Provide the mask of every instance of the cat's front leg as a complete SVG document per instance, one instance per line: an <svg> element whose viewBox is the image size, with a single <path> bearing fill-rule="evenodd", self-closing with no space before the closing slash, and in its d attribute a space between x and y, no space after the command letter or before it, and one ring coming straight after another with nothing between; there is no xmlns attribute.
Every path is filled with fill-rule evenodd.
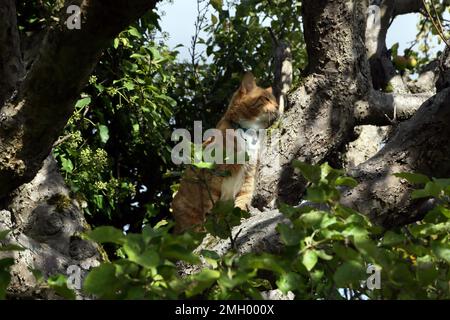
<svg viewBox="0 0 450 320"><path fill-rule="evenodd" d="M241 188L237 194L235 200L235 206L242 210L249 211L250 206L253 195L255 184L256 166L250 166L246 168L244 180Z"/></svg>

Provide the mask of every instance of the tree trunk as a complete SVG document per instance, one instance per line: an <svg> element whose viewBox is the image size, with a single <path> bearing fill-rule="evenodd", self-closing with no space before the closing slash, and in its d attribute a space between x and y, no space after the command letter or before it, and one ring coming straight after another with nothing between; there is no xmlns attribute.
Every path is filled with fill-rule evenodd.
<svg viewBox="0 0 450 320"><path fill-rule="evenodd" d="M290 107L284 115L281 133L267 144L262 154L257 187L253 204L260 209L266 207L273 208L277 200L294 205L299 203L305 190L305 181L295 173L291 166L292 159L313 163L329 161L333 163L336 153L351 141L355 126L363 124L390 125L411 118L397 127L395 133L386 146L372 158L350 171L361 183L359 187L345 196L346 204L368 215L387 227L401 225L418 218L425 208L410 201L409 189L398 179L391 176L395 172L414 171L441 176L450 175L445 160L448 155L445 141L449 138L448 129L445 124L448 120L445 106L447 97L448 75L447 54L440 67L441 77L437 82L439 94L433 97L429 94L385 93L373 90L368 59L365 48L365 34L366 1L327 1L307 1L303 2L305 39L310 59L309 74L301 87L289 96ZM396 12L402 13L416 10L417 2L396 1Z"/></svg>
<svg viewBox="0 0 450 320"><path fill-rule="evenodd" d="M354 105L368 94L370 87L370 76L364 41L365 19L368 4L364 1L315 1L302 2L305 39L309 58L308 74L302 86L289 96L289 106L284 115L278 137L273 137L276 143L262 152L257 188L253 204L260 209L273 206L273 200L277 199L292 204L298 203L304 191L304 181L295 174L290 164L294 158L313 163L322 162L349 141L355 124Z"/></svg>
<svg viewBox="0 0 450 320"><path fill-rule="evenodd" d="M16 262L12 271L12 283L9 292L10 297L53 298L57 296L36 281L31 270L40 270L46 279L49 275L62 274L67 275L69 266L80 267L82 277L90 267L94 266L102 260L101 248L80 238L80 234L88 228L79 203L73 198L58 170L55 160L49 155L54 143L62 132L73 111L74 105L104 49L108 47L117 34L148 11L154 8L158 0L86 0L66 1L58 23L48 30L38 49L29 52L39 52L32 63L29 71L25 74L17 23L15 1L5 0L0 3L0 230L12 230L5 242L21 245L26 250L4 253L14 257ZM66 24L68 16L66 9L68 5L79 5L81 9L81 29L69 29Z"/></svg>

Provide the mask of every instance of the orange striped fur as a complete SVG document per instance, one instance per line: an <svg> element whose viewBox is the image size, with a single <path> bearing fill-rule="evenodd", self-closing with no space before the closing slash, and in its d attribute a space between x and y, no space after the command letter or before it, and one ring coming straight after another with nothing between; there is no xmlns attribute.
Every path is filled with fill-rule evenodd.
<svg viewBox="0 0 450 320"><path fill-rule="evenodd" d="M182 177L179 189L172 202L172 211L176 222L175 232L180 233L188 229L201 230L206 216L213 208L213 204L219 200L234 200L235 206L246 211L252 200L257 164L247 163L243 164L222 164L216 165L215 173L227 171L229 175L225 177L219 176L210 171L189 166ZM233 95L226 113L219 122L216 128L222 131L224 138L226 129L234 129L236 125L246 129L266 129L278 115L278 105L271 89L264 89L256 85L254 76L250 73L245 73L240 87ZM205 146L212 142L210 140L202 144Z"/></svg>

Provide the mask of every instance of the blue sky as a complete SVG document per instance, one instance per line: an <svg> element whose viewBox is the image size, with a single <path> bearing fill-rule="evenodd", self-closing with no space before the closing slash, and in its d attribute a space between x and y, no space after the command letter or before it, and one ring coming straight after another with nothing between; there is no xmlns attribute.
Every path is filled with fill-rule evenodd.
<svg viewBox="0 0 450 320"><path fill-rule="evenodd" d="M167 3L160 4L160 8L167 14L161 18L161 26L163 31L168 32L170 36L168 42L170 47L173 48L180 43L185 46L178 49L180 52L180 58L184 59L189 57L188 48L190 44L191 38L195 31L194 24L197 15L196 0L175 0L173 4ZM418 21L418 14L408 14L396 18L389 31L387 39L387 45L389 49L394 43L398 42L400 46L399 51L402 54L404 49L410 47L410 42L414 40L417 32L416 26ZM435 50L443 49L443 44L441 47Z"/></svg>

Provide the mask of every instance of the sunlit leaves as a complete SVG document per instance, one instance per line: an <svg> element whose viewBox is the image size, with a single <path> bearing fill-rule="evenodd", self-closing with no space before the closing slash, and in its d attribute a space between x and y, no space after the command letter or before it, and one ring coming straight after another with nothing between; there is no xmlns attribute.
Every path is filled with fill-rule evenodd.
<svg viewBox="0 0 450 320"><path fill-rule="evenodd" d="M67 277L63 275L55 275L48 278L47 283L51 289L52 289L60 296L66 299L70 300L74 300L76 296L75 297L75 292L67 286Z"/></svg>

